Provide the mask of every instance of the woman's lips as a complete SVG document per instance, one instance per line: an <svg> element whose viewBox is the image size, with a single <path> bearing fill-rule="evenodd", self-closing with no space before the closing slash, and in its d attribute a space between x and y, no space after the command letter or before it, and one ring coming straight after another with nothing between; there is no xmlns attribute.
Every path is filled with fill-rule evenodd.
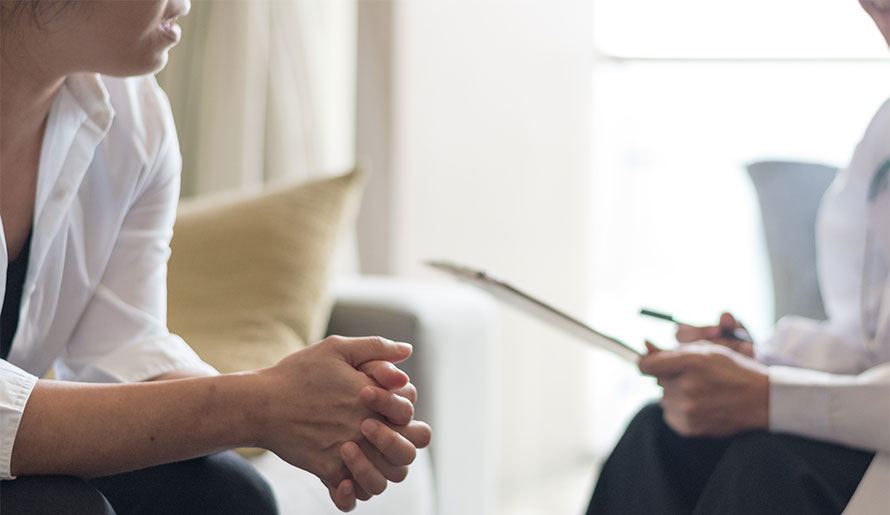
<svg viewBox="0 0 890 515"><path fill-rule="evenodd" d="M175 43L179 42L181 38L182 29L176 22L177 16L172 18L165 20L160 24L160 29L163 35Z"/></svg>
<svg viewBox="0 0 890 515"><path fill-rule="evenodd" d="M178 43L181 38L182 33L182 29L176 22L180 17L185 16L190 12L191 4L190 0L184 0L179 4L174 0L168 7L170 8L169 15L160 23L160 29L163 35L174 43Z"/></svg>

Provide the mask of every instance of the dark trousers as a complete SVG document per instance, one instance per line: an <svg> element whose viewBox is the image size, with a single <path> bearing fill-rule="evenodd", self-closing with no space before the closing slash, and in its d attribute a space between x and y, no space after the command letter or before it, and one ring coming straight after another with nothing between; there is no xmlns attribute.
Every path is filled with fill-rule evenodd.
<svg viewBox="0 0 890 515"><path fill-rule="evenodd" d="M248 462L231 450L209 456L96 479L86 480L68 476L31 476L0 482L0 512L4 515L66 515L233 514L277 515L276 501L268 484Z"/></svg>
<svg viewBox="0 0 890 515"><path fill-rule="evenodd" d="M665 424L660 405L649 405L637 414L603 467L586 514L745 514L840 514L846 506L873 458L873 453L793 436L760 431L746 433L727 439L681 437Z"/></svg>

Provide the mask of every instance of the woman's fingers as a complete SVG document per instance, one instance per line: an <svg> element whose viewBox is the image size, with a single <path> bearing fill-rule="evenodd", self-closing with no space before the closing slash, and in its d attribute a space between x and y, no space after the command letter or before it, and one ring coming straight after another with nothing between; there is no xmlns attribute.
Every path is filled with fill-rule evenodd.
<svg viewBox="0 0 890 515"><path fill-rule="evenodd" d="M414 407L411 401L397 394L381 388L372 386L364 386L360 392L360 397L365 406L386 418L395 425L406 425L410 423L413 418L414 412Z"/></svg>
<svg viewBox="0 0 890 515"><path fill-rule="evenodd" d="M406 466L412 464L416 456L416 448L409 440L387 425L378 420L368 419L361 423L361 432L370 443L381 452L387 462L397 466Z"/></svg>
<svg viewBox="0 0 890 515"><path fill-rule="evenodd" d="M411 402L412 404L416 404L418 396L416 387L412 383L408 383L403 387L391 390L395 394L404 398Z"/></svg>
<svg viewBox="0 0 890 515"><path fill-rule="evenodd" d="M336 487L328 486L330 496L336 507L343 512L348 512L355 508L356 504L356 499L353 482L348 479L344 479Z"/></svg>
<svg viewBox="0 0 890 515"><path fill-rule="evenodd" d="M355 495L357 499L361 501L365 501L369 500L372 496L364 490L360 485L354 484L355 490Z"/></svg>
<svg viewBox="0 0 890 515"><path fill-rule="evenodd" d="M398 483L404 480L408 474L408 467L394 465L388 462L383 454L366 439L362 438L358 443L361 449L365 455L371 462L383 475L390 482Z"/></svg>
<svg viewBox="0 0 890 515"><path fill-rule="evenodd" d="M432 430L430 426L424 422L420 421L413 421L406 426L392 428L407 439L415 448L419 449L427 447L430 443L432 436Z"/></svg>
<svg viewBox="0 0 890 515"><path fill-rule="evenodd" d="M346 442L340 448L341 456L352 475L355 482L359 486L366 492L371 495L379 495L386 489L387 481L383 475L367 458L355 442Z"/></svg>
<svg viewBox="0 0 890 515"><path fill-rule="evenodd" d="M362 423L361 428L362 433L369 442L382 453L387 462L396 466L406 466L411 464L416 457L416 449L425 447L429 444L431 437L431 428L423 422L414 421L407 425L394 427L373 419L367 419Z"/></svg>
<svg viewBox="0 0 890 515"><path fill-rule="evenodd" d="M359 366L360 370L373 379L382 387L387 390L394 390L405 387L409 382L409 376L393 364L387 361L377 360L375 361L370 361Z"/></svg>

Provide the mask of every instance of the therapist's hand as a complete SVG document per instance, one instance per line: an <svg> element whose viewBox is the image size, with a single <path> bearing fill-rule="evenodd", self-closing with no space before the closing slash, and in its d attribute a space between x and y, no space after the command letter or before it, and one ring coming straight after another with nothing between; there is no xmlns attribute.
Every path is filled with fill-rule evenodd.
<svg viewBox="0 0 890 515"><path fill-rule="evenodd" d="M662 405L666 423L678 433L685 436L708 437L721 437L733 435L743 431L768 428L769 416L769 383L767 367L749 358L722 346L703 342L684 345L675 350L660 350L648 343L649 353L640 359L639 368L642 373L656 377L659 385L663 387Z"/></svg>
<svg viewBox="0 0 890 515"><path fill-rule="evenodd" d="M745 329L744 325L740 322L730 313L725 312L721 314L718 325L714 326L705 326L699 327L682 324L678 325L676 336L678 343L685 344L706 340L716 344L724 346L751 358L754 358L754 346L752 342L723 337L724 331L733 331L737 329Z"/></svg>

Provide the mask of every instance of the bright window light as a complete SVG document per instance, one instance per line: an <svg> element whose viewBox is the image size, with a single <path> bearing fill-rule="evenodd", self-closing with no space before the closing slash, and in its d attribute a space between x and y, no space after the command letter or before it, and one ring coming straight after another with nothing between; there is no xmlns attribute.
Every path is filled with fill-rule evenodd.
<svg viewBox="0 0 890 515"><path fill-rule="evenodd" d="M695 323L712 323L724 308L738 313L760 339L769 335L773 321L772 289L757 200L744 168L748 162L764 159L812 161L845 166L872 115L890 95L890 52L869 18L854 0L782 0L712 1L598 0L596 24L600 58L594 64L592 216L591 253L594 257L589 319L607 331L640 345L645 337L668 346L673 341L671 325L640 319L636 312L642 305L664 310ZM656 393L655 388L644 388L631 370L611 366L596 354L592 374L598 449L608 449L640 402Z"/></svg>
<svg viewBox="0 0 890 515"><path fill-rule="evenodd" d="M831 58L886 58L882 39L856 0L634 0L597 0L596 5L595 28L598 50L604 54L622 57L679 58L793 58L814 59Z"/></svg>

